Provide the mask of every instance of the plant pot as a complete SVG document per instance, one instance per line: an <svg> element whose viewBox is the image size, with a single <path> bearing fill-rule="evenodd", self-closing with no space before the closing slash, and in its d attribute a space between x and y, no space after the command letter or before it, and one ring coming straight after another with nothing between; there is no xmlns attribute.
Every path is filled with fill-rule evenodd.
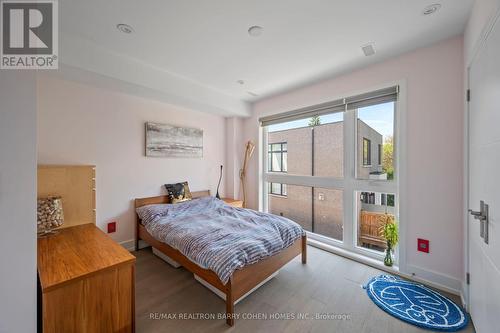
<svg viewBox="0 0 500 333"><path fill-rule="evenodd" d="M393 259L392 252L392 248L389 243L388 245L387 243L386 255L384 259L384 265L389 266L389 267L393 266Z"/></svg>

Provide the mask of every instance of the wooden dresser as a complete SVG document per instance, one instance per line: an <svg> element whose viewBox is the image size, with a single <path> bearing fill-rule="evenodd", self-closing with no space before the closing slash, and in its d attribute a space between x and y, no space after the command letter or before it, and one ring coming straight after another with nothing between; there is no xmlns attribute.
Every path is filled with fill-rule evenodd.
<svg viewBox="0 0 500 333"><path fill-rule="evenodd" d="M105 234L93 224L85 224L58 230L58 234L38 239L38 271L42 296L43 333L62 332L87 332L91 333L110 332L118 332L122 333L135 331L135 280L135 257Z"/></svg>

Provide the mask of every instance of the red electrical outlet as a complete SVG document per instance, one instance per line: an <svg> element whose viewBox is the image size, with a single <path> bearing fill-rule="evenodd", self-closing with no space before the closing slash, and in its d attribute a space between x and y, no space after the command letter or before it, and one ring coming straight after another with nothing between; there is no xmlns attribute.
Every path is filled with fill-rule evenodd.
<svg viewBox="0 0 500 333"><path fill-rule="evenodd" d="M109 222L107 225L107 231L108 233L112 233L116 232L116 223L114 220L113 222Z"/></svg>
<svg viewBox="0 0 500 333"><path fill-rule="evenodd" d="M417 240L418 248L417 246L418 251L422 252L429 253L429 240L423 239L418 238Z"/></svg>

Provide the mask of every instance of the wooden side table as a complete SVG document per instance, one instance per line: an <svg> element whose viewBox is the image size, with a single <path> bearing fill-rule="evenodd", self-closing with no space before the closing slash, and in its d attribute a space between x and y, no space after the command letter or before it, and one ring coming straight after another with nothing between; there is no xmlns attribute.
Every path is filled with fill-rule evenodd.
<svg viewBox="0 0 500 333"><path fill-rule="evenodd" d="M227 204L231 206L239 208L243 208L243 202L242 200L238 200L230 198L222 198L223 201Z"/></svg>

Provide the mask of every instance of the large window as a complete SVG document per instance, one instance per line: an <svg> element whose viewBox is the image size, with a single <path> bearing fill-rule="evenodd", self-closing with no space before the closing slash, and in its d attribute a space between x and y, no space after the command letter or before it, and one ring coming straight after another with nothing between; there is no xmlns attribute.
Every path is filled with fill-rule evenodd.
<svg viewBox="0 0 500 333"><path fill-rule="evenodd" d="M287 142L281 142L279 143L274 143L268 144L268 171L275 172L287 172Z"/></svg>
<svg viewBox="0 0 500 333"><path fill-rule="evenodd" d="M394 128L396 113L397 87L392 87L375 92L347 98L277 115L262 118L263 134L262 140L266 150L263 177L266 188L262 208L271 213L289 218L300 224L311 233L309 237L374 257L381 257L385 240L379 236L379 222L381 214L392 214L396 219L398 212L398 191L396 179L397 174L396 165Z"/></svg>

